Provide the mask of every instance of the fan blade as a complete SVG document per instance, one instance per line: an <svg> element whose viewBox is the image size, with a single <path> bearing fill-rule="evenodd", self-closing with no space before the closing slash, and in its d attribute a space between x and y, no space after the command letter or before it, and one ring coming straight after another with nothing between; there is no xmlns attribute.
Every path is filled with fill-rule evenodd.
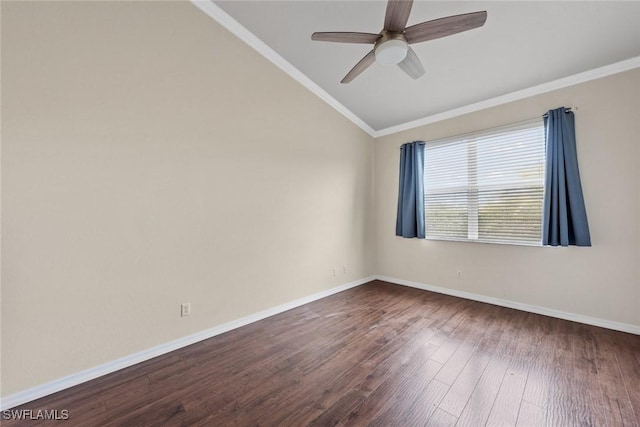
<svg viewBox="0 0 640 427"><path fill-rule="evenodd" d="M455 34L483 26L487 18L487 11L477 12L451 16L417 24L410 27L406 28L405 33L406 40L410 44L422 42L439 38Z"/></svg>
<svg viewBox="0 0 640 427"><path fill-rule="evenodd" d="M342 80L341 83L348 83L350 82L372 64L375 62L375 55L373 49L357 63Z"/></svg>
<svg viewBox="0 0 640 427"><path fill-rule="evenodd" d="M385 16L384 29L391 32L400 32L404 31L407 22L411 11L413 0L388 0L386 12Z"/></svg>
<svg viewBox="0 0 640 427"><path fill-rule="evenodd" d="M407 55L404 60L397 64L407 74L414 79L418 78L425 74L425 71L419 59L411 47L408 48Z"/></svg>
<svg viewBox="0 0 640 427"><path fill-rule="evenodd" d="M317 41L337 42L344 43L355 43L374 44L380 36L379 34L352 32L316 32L312 34L311 39Z"/></svg>

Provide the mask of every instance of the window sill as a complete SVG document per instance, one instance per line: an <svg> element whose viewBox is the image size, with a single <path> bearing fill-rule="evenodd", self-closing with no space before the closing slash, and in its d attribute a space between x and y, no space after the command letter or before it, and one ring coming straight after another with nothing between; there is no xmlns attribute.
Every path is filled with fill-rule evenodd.
<svg viewBox="0 0 640 427"><path fill-rule="evenodd" d="M488 244L492 244L512 246L542 247L541 242L520 242L498 241L481 240L465 239L444 238L438 237L430 237L426 236L425 240L433 241L456 242L471 243Z"/></svg>

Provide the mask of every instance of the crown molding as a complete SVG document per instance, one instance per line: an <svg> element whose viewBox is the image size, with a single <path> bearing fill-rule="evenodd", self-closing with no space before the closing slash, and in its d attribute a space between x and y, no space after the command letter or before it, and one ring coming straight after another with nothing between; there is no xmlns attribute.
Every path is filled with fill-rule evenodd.
<svg viewBox="0 0 640 427"><path fill-rule="evenodd" d="M463 115L534 96L566 87L612 75L640 67L640 56L635 57L559 79L478 102L379 130L375 130L363 120L342 104L243 26L210 0L190 0L195 6L247 44L275 65L332 107L361 129L374 138L378 138Z"/></svg>
<svg viewBox="0 0 640 427"><path fill-rule="evenodd" d="M340 113L349 120L368 134L373 137L376 131L365 122L328 93L256 36L239 23L219 7L209 0L190 0L194 5L218 23L247 44L279 68L305 87Z"/></svg>
<svg viewBox="0 0 640 427"><path fill-rule="evenodd" d="M457 108L398 125L382 129L375 132L374 138L385 136L433 123L512 102L570 86L601 78L640 67L640 56L632 58L594 69L521 90Z"/></svg>

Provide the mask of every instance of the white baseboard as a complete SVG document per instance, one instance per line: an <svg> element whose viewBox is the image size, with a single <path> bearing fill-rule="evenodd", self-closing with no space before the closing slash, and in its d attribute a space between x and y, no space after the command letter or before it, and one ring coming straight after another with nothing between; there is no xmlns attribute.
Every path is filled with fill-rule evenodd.
<svg viewBox="0 0 640 427"><path fill-rule="evenodd" d="M98 366L7 396L0 400L0 410L8 409L46 396L119 370L198 342L246 325L343 291L372 281L376 278L373 276L364 278L295 300L212 328L171 341L137 353L132 354Z"/></svg>
<svg viewBox="0 0 640 427"><path fill-rule="evenodd" d="M492 297L385 276L370 276L289 302L206 330L177 339L115 360L8 396L0 400L0 410L8 409L46 396L119 370L170 352L229 331L337 293L369 282L375 279L391 283L453 296L567 320L624 332L640 335L640 326L591 317Z"/></svg>
<svg viewBox="0 0 640 427"><path fill-rule="evenodd" d="M386 276L376 276L376 279L396 284L439 293L500 306L571 321L605 328L629 333L633 334L640 335L640 326L581 315L522 303L483 295L425 284Z"/></svg>

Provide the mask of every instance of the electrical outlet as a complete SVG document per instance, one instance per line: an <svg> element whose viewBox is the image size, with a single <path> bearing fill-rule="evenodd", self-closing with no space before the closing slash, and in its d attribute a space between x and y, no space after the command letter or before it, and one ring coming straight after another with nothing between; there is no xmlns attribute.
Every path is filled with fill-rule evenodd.
<svg viewBox="0 0 640 427"><path fill-rule="evenodd" d="M190 303L185 303L181 304L181 317L185 317L190 315L191 313L191 308Z"/></svg>
<svg viewBox="0 0 640 427"><path fill-rule="evenodd" d="M462 279L463 277L463 271L460 269L458 269L456 275L457 275L457 279Z"/></svg>
<svg viewBox="0 0 640 427"><path fill-rule="evenodd" d="M333 275L334 277L337 276L337 268L334 267L333 270Z"/></svg>
<svg viewBox="0 0 640 427"><path fill-rule="evenodd" d="M345 264L343 267L343 273L346 274L347 272L347 267Z"/></svg>

